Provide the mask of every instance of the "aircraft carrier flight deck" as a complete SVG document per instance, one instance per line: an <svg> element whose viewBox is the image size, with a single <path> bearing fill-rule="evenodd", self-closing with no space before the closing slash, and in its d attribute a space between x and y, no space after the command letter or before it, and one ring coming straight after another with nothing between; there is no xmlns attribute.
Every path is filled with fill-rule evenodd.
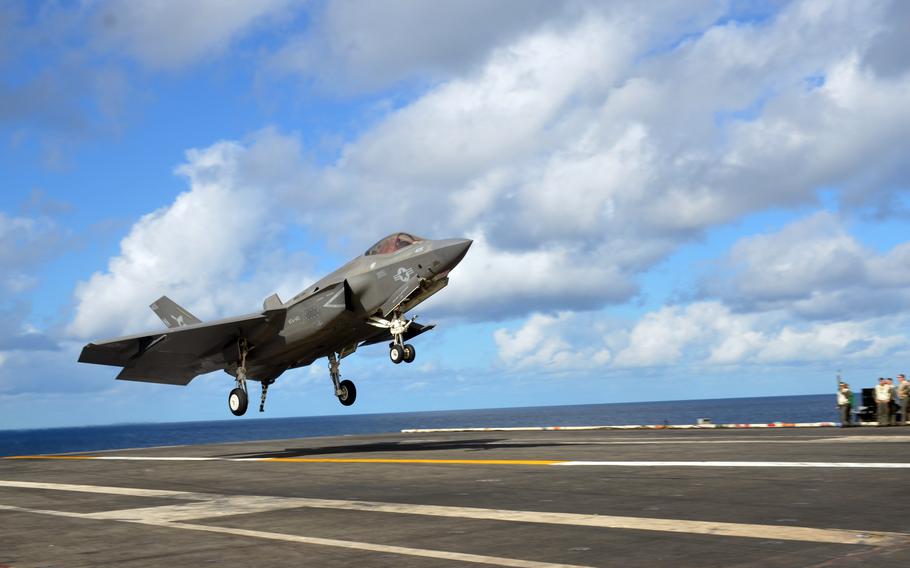
<svg viewBox="0 0 910 568"><path fill-rule="evenodd" d="M0 459L0 567L151 566L419 566L438 567L483 566L541 567L548 566L910 566L909 428L722 430L590 431L403 433L170 447Z"/></svg>

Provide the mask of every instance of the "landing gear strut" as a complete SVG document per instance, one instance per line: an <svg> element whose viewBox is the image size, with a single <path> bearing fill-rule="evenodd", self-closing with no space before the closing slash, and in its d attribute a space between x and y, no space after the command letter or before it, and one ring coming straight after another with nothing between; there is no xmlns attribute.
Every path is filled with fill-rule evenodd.
<svg viewBox="0 0 910 568"><path fill-rule="evenodd" d="M236 416L242 416L246 412L248 405L248 396L246 380L247 374L246 363L246 359L249 348L248 341L244 338L238 339L238 347L240 354L240 361L237 369L236 380L236 387L229 393L229 410ZM265 385L262 400L264 405L265 396Z"/></svg>
<svg viewBox="0 0 910 568"><path fill-rule="evenodd" d="M392 318L387 320L376 317L371 318L368 323L376 327L385 328L389 329L392 336L393 340L390 346L389 356L391 361L396 364L403 362L410 363L414 361L416 357L416 349L410 344L405 344L403 337L409 326L417 317L408 320L404 319L399 311L392 312Z"/></svg>
<svg viewBox="0 0 910 568"><path fill-rule="evenodd" d="M264 408L267 396L268 388L275 380L262 380L261 383L261 397L259 411L264 413Z"/></svg>
<svg viewBox="0 0 910 568"><path fill-rule="evenodd" d="M340 361L333 351L328 357L330 374L335 388L335 394L341 404L345 406L349 406L353 404L356 398L356 388L353 382L349 380L341 380L340 367Z"/></svg>

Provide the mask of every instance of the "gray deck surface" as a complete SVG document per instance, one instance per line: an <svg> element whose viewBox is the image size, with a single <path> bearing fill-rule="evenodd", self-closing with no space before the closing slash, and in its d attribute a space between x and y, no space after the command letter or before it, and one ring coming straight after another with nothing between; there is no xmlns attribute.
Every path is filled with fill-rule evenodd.
<svg viewBox="0 0 910 568"><path fill-rule="evenodd" d="M0 459L0 566L29 566L353 566L542 566L548 563L581 566L910 566L910 467L854 467L846 464L910 464L910 428L664 431L586 431L401 434L317 438L99 452L85 456L144 459ZM527 461L740 462L735 464L563 465ZM238 461L248 458L280 458L285 461ZM783 467L778 462L801 462L803 467ZM169 458L219 458L215 460L178 460Z"/></svg>

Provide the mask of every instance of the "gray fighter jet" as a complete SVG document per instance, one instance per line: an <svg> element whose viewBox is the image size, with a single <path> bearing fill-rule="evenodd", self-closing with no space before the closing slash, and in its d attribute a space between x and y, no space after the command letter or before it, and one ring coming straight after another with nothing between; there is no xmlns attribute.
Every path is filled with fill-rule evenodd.
<svg viewBox="0 0 910 568"><path fill-rule="evenodd" d="M264 410L268 387L286 370L309 365L317 359L327 357L335 394L343 406L354 404L356 390L353 381L341 379L340 360L363 346L389 341L389 353L392 363L413 362L417 351L407 341L435 327L404 318L404 314L446 286L449 273L464 257L473 241L465 239L427 240L405 233L395 233L381 240L363 254L331 273L285 303L275 294L265 299L262 312L204 323L165 296L152 303L151 307L169 329L87 344L79 357L80 362L124 367L116 379L179 385L185 385L198 375L222 369L235 378L236 385L229 395L229 408L234 415L244 415L248 405L247 380L261 382L260 412Z"/></svg>

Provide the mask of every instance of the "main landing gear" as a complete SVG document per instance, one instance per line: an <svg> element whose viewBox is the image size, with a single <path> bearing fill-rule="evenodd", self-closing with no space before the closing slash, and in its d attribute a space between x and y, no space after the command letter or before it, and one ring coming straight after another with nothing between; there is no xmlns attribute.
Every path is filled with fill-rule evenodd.
<svg viewBox="0 0 910 568"><path fill-rule="evenodd" d="M244 415L248 407L249 399L246 383L246 374L238 369L237 386L230 392L228 402L230 411L236 416L240 416ZM259 412L264 412L268 388L275 380L263 380L261 383L261 394Z"/></svg>
<svg viewBox="0 0 910 568"><path fill-rule="evenodd" d="M330 374L335 388L335 394L341 404L345 406L349 406L353 404L356 398L356 388L353 382L346 379L342 381L340 371L340 361L332 351L328 357Z"/></svg>
<svg viewBox="0 0 910 568"><path fill-rule="evenodd" d="M389 356L391 361L396 364L403 362L410 363L414 361L416 357L416 349L410 344L405 344L403 337L409 326L417 317L408 320L404 319L398 311L392 313L392 318L387 320L376 317L371 318L369 323L374 326L389 329L392 336L393 340L390 346Z"/></svg>
<svg viewBox="0 0 910 568"><path fill-rule="evenodd" d="M246 360L249 349L248 341L244 338L238 339L238 350L240 355L240 359L236 374L236 386L229 394L228 402L230 411L236 416L241 416L245 414L248 406L248 394L246 381L247 375ZM263 394L263 404L264 402L265 394Z"/></svg>
<svg viewBox="0 0 910 568"><path fill-rule="evenodd" d="M246 360L250 347L248 341L244 338L238 339L238 348L240 355L240 359L236 374L236 386L229 394L228 403L230 411L236 416L243 416L248 408L249 398L247 386L247 371ZM261 381L261 394L259 411L264 412L268 389L275 379Z"/></svg>
<svg viewBox="0 0 910 568"><path fill-rule="evenodd" d="M236 416L242 416L246 412L248 405L248 396L245 390L245 381L244 386L235 388L230 392L228 401L231 412Z"/></svg>

